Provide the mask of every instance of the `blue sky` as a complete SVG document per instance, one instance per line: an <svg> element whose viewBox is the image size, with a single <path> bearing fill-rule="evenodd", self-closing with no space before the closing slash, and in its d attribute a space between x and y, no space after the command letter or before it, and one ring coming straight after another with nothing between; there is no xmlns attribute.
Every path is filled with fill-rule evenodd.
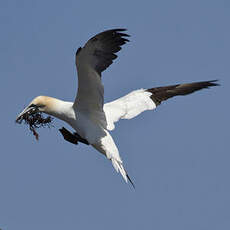
<svg viewBox="0 0 230 230"><path fill-rule="evenodd" d="M230 15L230 1L222 0L184 1L180 0L150 1L71 1L1 0L0 5L1 28L0 44L1 108L0 197L0 229L8 230L116 229L201 230L230 229L229 132L230 35L229 29ZM14 124L15 116L37 95L47 95L70 101L75 98L77 83L74 56L76 49L81 46L92 36L104 30L118 27L127 28L131 42L126 45L119 54L119 58L102 74L105 87L105 101L110 101L126 94L135 89L205 80L220 79L221 86L206 90L184 97L176 97L164 103L154 111L146 112L135 118L119 122L112 134L128 171L136 186L136 190L123 182L121 176L117 174L108 160L92 148L85 145L72 145L64 141L58 131L61 126L69 127L55 118L54 129L38 129L41 139L37 142L26 126Z"/></svg>

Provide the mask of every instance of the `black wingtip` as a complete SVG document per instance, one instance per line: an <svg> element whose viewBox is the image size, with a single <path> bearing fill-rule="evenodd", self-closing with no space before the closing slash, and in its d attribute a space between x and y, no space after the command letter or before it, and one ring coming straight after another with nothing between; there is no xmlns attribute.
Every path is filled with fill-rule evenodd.
<svg viewBox="0 0 230 230"><path fill-rule="evenodd" d="M220 86L220 84L216 82L220 81L216 79L216 80L205 81L201 82L197 82L197 84L199 84L204 87L201 88L207 88L207 89L214 86ZM194 84L196 84L195 82Z"/></svg>
<svg viewBox="0 0 230 230"><path fill-rule="evenodd" d="M219 80L217 79L213 80L211 80L207 82L211 85L208 86L220 86L220 84L216 82L219 82Z"/></svg>
<svg viewBox="0 0 230 230"><path fill-rule="evenodd" d="M103 32L114 32L118 34L123 37L130 37L130 35L125 33L120 33L123 32L127 31L127 29L125 28L115 28L117 29L113 29L105 31Z"/></svg>
<svg viewBox="0 0 230 230"><path fill-rule="evenodd" d="M117 29L112 29L112 30L120 32L124 31L128 31L127 30L126 28L115 28Z"/></svg>
<svg viewBox="0 0 230 230"><path fill-rule="evenodd" d="M132 36L126 33L120 33L128 30L126 29L122 29L124 30L119 31L121 30L116 31L120 36L125 37L130 37ZM129 42L129 41L127 38L126 40Z"/></svg>
<svg viewBox="0 0 230 230"><path fill-rule="evenodd" d="M130 37L130 35L125 33L120 33L123 32L127 31L127 29L122 29L118 30L120 29L116 30L117 33L122 36L126 37Z"/></svg>

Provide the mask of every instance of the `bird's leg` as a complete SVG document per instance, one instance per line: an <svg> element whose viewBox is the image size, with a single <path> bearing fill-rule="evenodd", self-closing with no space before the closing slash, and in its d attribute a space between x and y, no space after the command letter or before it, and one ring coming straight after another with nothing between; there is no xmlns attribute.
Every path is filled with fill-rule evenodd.
<svg viewBox="0 0 230 230"><path fill-rule="evenodd" d="M79 134L75 133L74 134L69 131L63 127L60 129L59 130L61 133L64 139L69 142L77 145L78 143L78 141L87 145L89 145L88 141L82 138L81 137Z"/></svg>
<svg viewBox="0 0 230 230"><path fill-rule="evenodd" d="M85 139L80 136L76 131L73 135L76 137L78 141L87 145L89 145L89 142Z"/></svg>
<svg viewBox="0 0 230 230"><path fill-rule="evenodd" d="M63 127L60 129L59 130L61 133L64 139L69 142L74 144L78 144L78 142L77 138L73 134Z"/></svg>

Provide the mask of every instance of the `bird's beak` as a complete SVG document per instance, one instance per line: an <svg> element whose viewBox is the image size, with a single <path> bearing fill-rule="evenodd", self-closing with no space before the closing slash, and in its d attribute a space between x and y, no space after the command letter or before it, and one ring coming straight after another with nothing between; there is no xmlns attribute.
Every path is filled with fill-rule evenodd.
<svg viewBox="0 0 230 230"><path fill-rule="evenodd" d="M21 123L22 120L24 115L28 113L30 113L35 112L35 108L33 107L28 107L30 106L26 107L16 118L16 122L19 123Z"/></svg>

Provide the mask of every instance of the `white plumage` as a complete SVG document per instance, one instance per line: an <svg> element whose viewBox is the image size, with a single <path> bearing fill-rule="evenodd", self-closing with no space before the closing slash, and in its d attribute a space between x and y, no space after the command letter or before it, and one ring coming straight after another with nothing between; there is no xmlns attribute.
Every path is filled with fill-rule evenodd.
<svg viewBox="0 0 230 230"><path fill-rule="evenodd" d="M128 94L127 95L116 100L105 104L104 107L104 111L106 115L107 123L107 129L112 131L115 127L114 123L120 120L121 119L131 119L144 111L148 110L152 110L156 108L156 104L152 101L150 97L152 94L143 89L139 89Z"/></svg>
<svg viewBox="0 0 230 230"><path fill-rule="evenodd" d="M129 181L133 184L124 168L123 163L118 150L109 131L115 128L114 123L122 119L130 119L147 110L152 110L163 101L174 96L181 95L186 95L201 89L217 85L214 81L199 82L187 84L181 84L163 87L136 90L114 101L104 104L104 88L101 79L101 73L112 64L113 60L117 58L116 54L127 41L128 34L123 33L124 29L114 29L105 31L95 36L88 41L83 48L79 48L76 54L76 64L78 75L78 90L76 98L74 102L66 102L55 98L44 96L38 96L18 115L17 120L20 120L25 113L36 107L36 111L43 112L56 117L68 123L77 133L72 134L67 130L59 129L65 139L72 143L83 142L92 146L107 157L111 162L116 171L120 172L125 181Z"/></svg>

